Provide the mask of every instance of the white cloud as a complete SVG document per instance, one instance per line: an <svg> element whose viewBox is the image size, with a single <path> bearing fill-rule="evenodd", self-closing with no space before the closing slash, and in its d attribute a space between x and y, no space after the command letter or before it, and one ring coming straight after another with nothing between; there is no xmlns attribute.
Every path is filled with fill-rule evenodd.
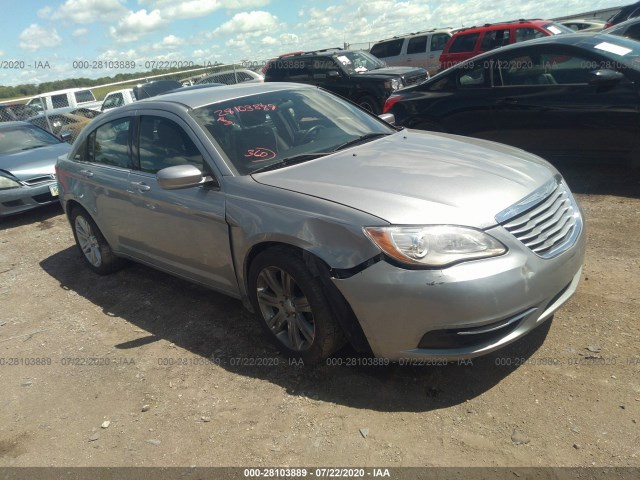
<svg viewBox="0 0 640 480"><path fill-rule="evenodd" d="M89 32L90 31L86 28L79 28L75 30L70 34L74 37L78 37L87 35Z"/></svg>
<svg viewBox="0 0 640 480"><path fill-rule="evenodd" d="M280 43L276 38L269 36L267 36L262 38L261 43L265 45L275 45Z"/></svg>
<svg viewBox="0 0 640 480"><path fill-rule="evenodd" d="M135 12L129 11L127 15L117 22L117 26L109 28L111 36L119 42L128 42L135 41L146 34L155 31L164 26L167 22L161 15L159 10L154 10L148 13L145 9Z"/></svg>
<svg viewBox="0 0 640 480"><path fill-rule="evenodd" d="M170 48L175 48L181 46L185 43L183 39L175 36L176 35L169 35L165 37L164 37L161 43L160 44L161 47Z"/></svg>
<svg viewBox="0 0 640 480"><path fill-rule="evenodd" d="M42 18L46 18L52 20L60 20L83 24L92 23L97 21L114 20L123 15L126 10L122 3L122 0L67 0L60 6L54 10L50 7L45 7L38 11L38 15Z"/></svg>
<svg viewBox="0 0 640 480"><path fill-rule="evenodd" d="M0 57L4 56L4 51L2 50L0 50Z"/></svg>
<svg viewBox="0 0 640 480"><path fill-rule="evenodd" d="M230 20L224 23L212 32L216 34L235 35L240 33L249 34L254 36L258 36L262 33L272 32L278 28L277 17L266 11L239 12Z"/></svg>
<svg viewBox="0 0 640 480"><path fill-rule="evenodd" d="M26 50L35 51L44 48L54 47L60 45L62 41L55 28L51 27L47 28L41 26L37 24L32 24L19 35L19 47Z"/></svg>

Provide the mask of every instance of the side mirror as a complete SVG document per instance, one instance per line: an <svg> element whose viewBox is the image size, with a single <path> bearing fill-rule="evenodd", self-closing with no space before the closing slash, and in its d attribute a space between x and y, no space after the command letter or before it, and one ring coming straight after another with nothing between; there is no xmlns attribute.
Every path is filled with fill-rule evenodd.
<svg viewBox="0 0 640 480"><path fill-rule="evenodd" d="M391 125L395 125L395 118L394 114L390 113L384 113L377 116L379 117L379 118L387 123Z"/></svg>
<svg viewBox="0 0 640 480"><path fill-rule="evenodd" d="M72 134L69 132L64 132L60 135L60 139L65 142L70 143L71 143L72 139Z"/></svg>
<svg viewBox="0 0 640 480"><path fill-rule="evenodd" d="M339 72L336 70L328 70L326 73L327 78L334 79L340 78L341 77L340 72Z"/></svg>
<svg viewBox="0 0 640 480"><path fill-rule="evenodd" d="M156 177L159 185L162 189L171 190L193 187L202 183L203 179L202 173L198 168L193 165L178 165L162 169L157 172Z"/></svg>
<svg viewBox="0 0 640 480"><path fill-rule="evenodd" d="M616 85L626 78L622 73L615 70L607 69L599 69L601 70L596 70L589 73L589 79L588 81L589 85L599 87L612 87Z"/></svg>

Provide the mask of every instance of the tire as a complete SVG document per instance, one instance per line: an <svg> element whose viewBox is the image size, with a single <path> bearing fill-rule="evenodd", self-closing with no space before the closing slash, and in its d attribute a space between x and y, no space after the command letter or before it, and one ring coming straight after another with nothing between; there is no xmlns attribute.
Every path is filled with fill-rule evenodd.
<svg viewBox="0 0 640 480"><path fill-rule="evenodd" d="M381 111L379 104L372 96L368 95L363 95L365 96L360 97L358 101L357 100L358 105L376 115L380 115Z"/></svg>
<svg viewBox="0 0 640 480"><path fill-rule="evenodd" d="M335 319L319 278L315 278L305 264L300 253L294 249L286 247L274 247L259 253L250 266L248 277L249 296L258 320L267 333L270 339L285 356L303 360L305 364L314 364L320 362L340 348L345 342L343 333Z"/></svg>
<svg viewBox="0 0 640 480"><path fill-rule="evenodd" d="M77 207L72 210L70 218L73 232L76 243L86 264L96 273L102 275L106 275L114 272L123 267L126 261L116 256L93 220L89 214L82 208Z"/></svg>

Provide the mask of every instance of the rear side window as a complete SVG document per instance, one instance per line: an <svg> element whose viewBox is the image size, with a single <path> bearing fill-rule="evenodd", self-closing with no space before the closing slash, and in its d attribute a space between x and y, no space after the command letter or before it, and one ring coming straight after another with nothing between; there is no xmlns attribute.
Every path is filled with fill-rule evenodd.
<svg viewBox="0 0 640 480"><path fill-rule="evenodd" d="M478 33L471 33L459 35L455 37L449 49L449 53L453 53L472 52L480 34Z"/></svg>
<svg viewBox="0 0 640 480"><path fill-rule="evenodd" d="M407 49L407 54L425 53L426 51L428 36L421 36L419 37L410 38Z"/></svg>
<svg viewBox="0 0 640 480"><path fill-rule="evenodd" d="M629 38L636 40L640 40L640 24L636 24L629 27L626 31L623 36Z"/></svg>
<svg viewBox="0 0 640 480"><path fill-rule="evenodd" d="M370 51L371 54L379 58L384 58L389 57L396 56L400 55L403 43L403 39L388 40L390 41L381 42L373 46Z"/></svg>
<svg viewBox="0 0 640 480"><path fill-rule="evenodd" d="M51 101L54 109L55 108L68 107L69 105L68 98L66 94L63 94L59 95L55 95L51 96Z"/></svg>
<svg viewBox="0 0 640 480"><path fill-rule="evenodd" d="M445 33L443 34L432 34L431 40L430 51L442 51L447 42L451 37L451 35Z"/></svg>
<svg viewBox="0 0 640 480"><path fill-rule="evenodd" d="M129 168L130 164L130 158L128 145L130 118L121 118L102 125L89 135L87 147L87 158L89 162L125 168Z"/></svg>

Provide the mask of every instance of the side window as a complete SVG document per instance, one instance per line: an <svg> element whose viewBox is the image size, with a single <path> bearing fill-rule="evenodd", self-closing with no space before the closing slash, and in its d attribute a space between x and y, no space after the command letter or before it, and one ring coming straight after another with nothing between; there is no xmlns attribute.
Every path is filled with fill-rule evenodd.
<svg viewBox="0 0 640 480"><path fill-rule="evenodd" d="M381 42L373 46L370 51L371 54L379 58L384 58L389 57L396 56L400 55L404 39L395 39L392 40Z"/></svg>
<svg viewBox="0 0 640 480"><path fill-rule="evenodd" d="M166 118L153 116L142 116L140 120L139 137L139 167L142 172L155 173L160 170L171 166L192 164L203 172L205 164L202 155L196 146L183 129L175 122Z"/></svg>
<svg viewBox="0 0 640 480"><path fill-rule="evenodd" d="M114 166L124 168L130 168L130 158L128 145L130 118L121 118L100 126L89 137L87 152L87 160L94 163Z"/></svg>
<svg viewBox="0 0 640 480"><path fill-rule="evenodd" d="M479 37L479 33L471 33L457 36L453 41L449 49L449 53L458 53L469 52L473 51L475 45Z"/></svg>
<svg viewBox="0 0 640 480"><path fill-rule="evenodd" d="M625 37L630 38L636 40L640 40L640 24L637 24L630 26L624 34Z"/></svg>
<svg viewBox="0 0 640 480"><path fill-rule="evenodd" d="M443 50L445 45L451 36L448 34L432 34L431 40L430 51L435 52Z"/></svg>
<svg viewBox="0 0 640 480"><path fill-rule="evenodd" d="M327 71L340 71L340 69L336 63L332 58L328 57L321 57L314 59L311 63L311 72L314 79L325 79L327 76Z"/></svg>
<svg viewBox="0 0 640 480"><path fill-rule="evenodd" d="M59 95L55 95L51 96L51 101L54 109L55 108L68 107L69 105L68 98L66 94L63 94Z"/></svg>
<svg viewBox="0 0 640 480"><path fill-rule="evenodd" d="M587 84L590 72L598 68L598 62L574 55L565 55L554 53L542 53L544 54L529 55L498 60L495 64L503 86L551 85Z"/></svg>
<svg viewBox="0 0 640 480"><path fill-rule="evenodd" d="M288 73L288 79L293 82L305 82L310 80L311 74L311 68L309 62L303 59L299 59L297 60L290 60L286 61L286 65Z"/></svg>
<svg viewBox="0 0 640 480"><path fill-rule="evenodd" d="M539 38L546 36L542 31L537 30L533 28L516 28L515 35L515 42L520 42L529 40Z"/></svg>
<svg viewBox="0 0 640 480"><path fill-rule="evenodd" d="M499 30L492 30L486 32L483 39L481 43L480 49L483 51L487 51L504 46L508 45L510 42L510 29L501 29Z"/></svg>
<svg viewBox="0 0 640 480"><path fill-rule="evenodd" d="M425 53L426 51L428 36L421 36L419 37L410 38L407 49L407 54Z"/></svg>
<svg viewBox="0 0 640 480"><path fill-rule="evenodd" d="M113 108L118 107L123 105L124 103L123 95L120 93L117 94L114 94L108 97L104 104L105 109L106 108Z"/></svg>
<svg viewBox="0 0 640 480"><path fill-rule="evenodd" d="M458 74L458 85L462 88L484 87L489 86L489 78L488 71L483 64L486 62L481 62L475 63L473 60L464 64L464 68L460 68Z"/></svg>

